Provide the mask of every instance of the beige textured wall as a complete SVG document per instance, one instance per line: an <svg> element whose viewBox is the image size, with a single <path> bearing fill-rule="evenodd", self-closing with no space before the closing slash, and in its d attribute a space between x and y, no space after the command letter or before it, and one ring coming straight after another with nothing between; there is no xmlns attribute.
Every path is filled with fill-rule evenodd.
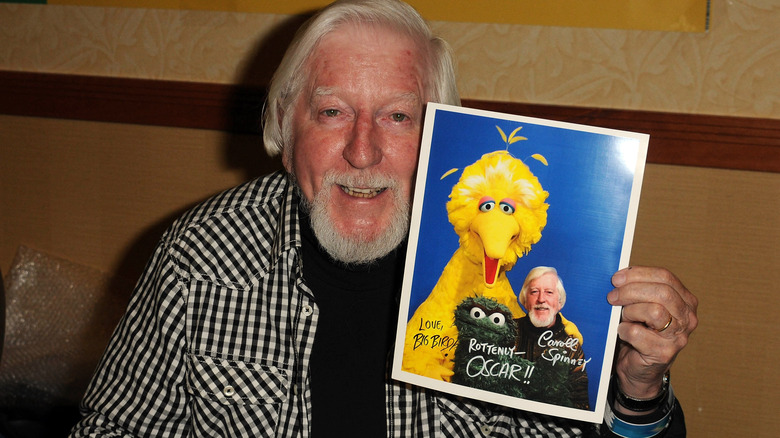
<svg viewBox="0 0 780 438"><path fill-rule="evenodd" d="M673 369L674 386L686 409L690 436L773 437L780 428L775 408L780 402L776 370L780 338L772 323L780 302L775 295L780 281L780 174L648 165L631 263L664 265L676 272L701 300L699 329ZM17 245L24 244L88 265L130 276L137 276L162 230L181 210L215 192L277 166L262 155L256 139L206 131L0 116L0 268L6 273ZM435 29L451 41L456 53L462 94L469 98L774 118L780 118L780 3L774 0L713 1L712 30L706 34L693 34L452 23L434 23ZM0 69L215 82L253 81L262 85L279 50L273 42L283 41L289 17L247 14L0 4Z"/></svg>
<svg viewBox="0 0 780 438"><path fill-rule="evenodd" d="M780 118L780 40L777 29L780 22L780 4L775 0L716 0L712 2L711 29L707 34L434 22L434 29L450 41L455 51L460 75L459 86L464 97L482 99L756 117ZM0 4L0 69L229 83L243 78L269 57L262 40L289 20L287 16L217 12Z"/></svg>

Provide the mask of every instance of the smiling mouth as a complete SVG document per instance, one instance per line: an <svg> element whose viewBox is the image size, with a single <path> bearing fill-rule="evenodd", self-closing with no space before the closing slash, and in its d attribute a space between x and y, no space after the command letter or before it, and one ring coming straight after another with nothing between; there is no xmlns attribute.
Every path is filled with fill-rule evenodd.
<svg viewBox="0 0 780 438"><path fill-rule="evenodd" d="M372 198L377 196L387 189L385 188L361 188L351 187L340 185L339 186L343 192L350 196L362 198Z"/></svg>

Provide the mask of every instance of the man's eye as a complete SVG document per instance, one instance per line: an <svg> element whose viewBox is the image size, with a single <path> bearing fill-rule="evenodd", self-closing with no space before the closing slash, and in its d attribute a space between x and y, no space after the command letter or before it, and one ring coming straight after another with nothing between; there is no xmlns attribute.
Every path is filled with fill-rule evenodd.
<svg viewBox="0 0 780 438"><path fill-rule="evenodd" d="M339 114L339 110L333 109L327 109L322 112L325 116L330 117L334 117L338 115Z"/></svg>
<svg viewBox="0 0 780 438"><path fill-rule="evenodd" d="M408 118L405 114L399 113L394 113L391 115L391 119L396 122L402 122L408 119Z"/></svg>

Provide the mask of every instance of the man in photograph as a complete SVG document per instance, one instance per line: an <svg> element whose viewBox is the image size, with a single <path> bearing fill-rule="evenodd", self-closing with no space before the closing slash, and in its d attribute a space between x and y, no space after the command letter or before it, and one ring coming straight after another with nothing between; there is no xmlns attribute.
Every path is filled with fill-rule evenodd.
<svg viewBox="0 0 780 438"><path fill-rule="evenodd" d="M585 356L579 339L566 333L560 314L566 302L566 291L556 269L551 267L540 266L532 269L528 274L523 284L519 297L520 304L526 309L527 315L517 320L517 338L516 351L519 356L535 363L539 372L535 372L533 389L528 398L580 409L589 409L588 392L588 380L586 368L589 361Z"/></svg>

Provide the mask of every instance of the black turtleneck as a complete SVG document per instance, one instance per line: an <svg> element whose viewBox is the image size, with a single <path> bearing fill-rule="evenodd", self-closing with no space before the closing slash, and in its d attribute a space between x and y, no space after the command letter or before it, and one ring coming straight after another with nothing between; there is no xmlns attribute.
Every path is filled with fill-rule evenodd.
<svg viewBox="0 0 780 438"><path fill-rule="evenodd" d="M308 216L301 214L301 227L304 280L313 292L319 311L319 315L310 366L312 399L312 430L314 438L336 436L386 436L385 380L388 359L394 336L403 266L403 251L397 250L370 264L348 266L333 259L320 247L311 228Z"/></svg>

